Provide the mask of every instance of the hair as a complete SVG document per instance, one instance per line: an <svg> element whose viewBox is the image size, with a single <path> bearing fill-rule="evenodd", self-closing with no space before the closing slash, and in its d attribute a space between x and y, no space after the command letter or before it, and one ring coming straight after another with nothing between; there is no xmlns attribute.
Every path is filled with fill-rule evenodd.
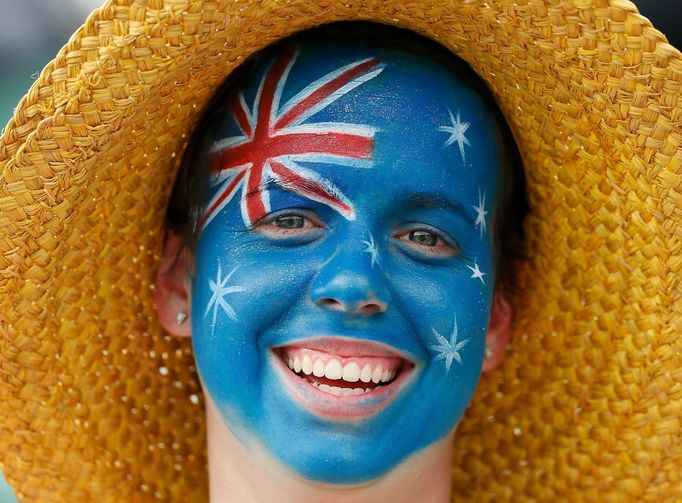
<svg viewBox="0 0 682 503"><path fill-rule="evenodd" d="M485 82L462 60L436 42L407 30L369 22L352 22L333 23L301 32L271 45L251 56L227 79L210 100L189 139L171 197L166 217L166 229L181 237L182 251L194 256L199 232L196 225L208 194L209 164L206 153L210 149L214 131L227 112L228 97L241 90L252 77L261 63L270 59L289 44L308 41L351 42L391 49L439 62L479 95L489 112L496 120L503 147L503 164L500 168L496 201L491 224L496 276L496 289L501 288L507 295L517 291L516 272L518 263L526 259L526 244L523 220L528 211L525 176L520 154L510 129Z"/></svg>

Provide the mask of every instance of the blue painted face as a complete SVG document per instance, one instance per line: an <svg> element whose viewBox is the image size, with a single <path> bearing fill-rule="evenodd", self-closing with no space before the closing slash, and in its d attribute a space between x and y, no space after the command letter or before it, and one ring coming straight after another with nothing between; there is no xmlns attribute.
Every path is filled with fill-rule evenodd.
<svg viewBox="0 0 682 503"><path fill-rule="evenodd" d="M194 350L203 384L234 434L244 442L258 441L285 466L311 480L332 483L358 483L382 476L412 454L449 434L465 410L480 377L494 278L490 223L502 157L497 126L478 95L442 66L417 57L358 45L326 46L319 44L286 50L261 68L253 82L236 96L214 139L210 198L200 222L201 229L192 294Z"/></svg>

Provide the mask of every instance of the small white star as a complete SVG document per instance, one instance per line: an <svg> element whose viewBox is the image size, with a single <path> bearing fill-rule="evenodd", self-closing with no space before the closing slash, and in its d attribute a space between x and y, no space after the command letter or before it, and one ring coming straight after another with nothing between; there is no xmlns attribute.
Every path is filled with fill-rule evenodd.
<svg viewBox="0 0 682 503"><path fill-rule="evenodd" d="M464 145L471 146L464 134L471 124L467 122L462 123L460 120L460 116L458 111L456 119L455 118L450 110L448 109L450 120L452 124L451 126L440 126L439 131L450 133L451 135L446 142L444 146L448 146L455 142L457 142L459 146L459 150L464 164L465 161L465 156Z"/></svg>
<svg viewBox="0 0 682 503"><path fill-rule="evenodd" d="M225 300L225 296L232 293L245 291L243 287L239 286L226 286L230 278L237 269L238 265L222 279L221 263L218 263L217 277L215 281L209 279L209 287L213 295L212 296L205 311L204 318L208 315L209 311L213 308L212 323L212 331L215 327L217 316L219 306L232 320L237 321L237 316L235 311L229 303Z"/></svg>
<svg viewBox="0 0 682 503"><path fill-rule="evenodd" d="M468 263L466 266L474 273L469 277L479 279L485 286L485 282L483 278L483 277L487 273L484 273L480 270L478 265L476 261L474 261L474 267L469 266Z"/></svg>
<svg viewBox="0 0 682 503"><path fill-rule="evenodd" d="M480 226L480 234L482 238L486 230L486 217L488 212L485 208L485 203L486 193L484 192L482 198L481 196L480 187L478 193L478 205L472 205L472 208L476 211L476 215L475 226L478 227Z"/></svg>
<svg viewBox="0 0 682 503"><path fill-rule="evenodd" d="M461 364L462 360L459 353L462 349L469 341L469 339L458 342L458 330L456 316L454 317L454 328L449 341L432 327L432 330L439 344L430 345L430 348L438 353L434 360L444 360L446 368L446 372L449 372L453 360L455 360Z"/></svg>
<svg viewBox="0 0 682 503"><path fill-rule="evenodd" d="M375 264L379 265L378 249L371 234L369 236L369 241L363 239L362 243L366 245L366 248L362 251L370 254L371 258L371 264L372 268Z"/></svg>

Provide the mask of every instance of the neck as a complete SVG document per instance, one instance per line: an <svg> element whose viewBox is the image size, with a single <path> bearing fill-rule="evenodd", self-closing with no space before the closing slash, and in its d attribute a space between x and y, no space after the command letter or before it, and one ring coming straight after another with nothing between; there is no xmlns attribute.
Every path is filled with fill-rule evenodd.
<svg viewBox="0 0 682 503"><path fill-rule="evenodd" d="M300 478L280 465L260 447L245 446L230 431L213 402L207 396L207 423L210 493L210 503L259 502L303 503L325 501L343 501L347 503L359 503L381 501L442 503L450 500L451 486L452 432L445 438L412 455L383 477L365 484L349 486L322 484Z"/></svg>

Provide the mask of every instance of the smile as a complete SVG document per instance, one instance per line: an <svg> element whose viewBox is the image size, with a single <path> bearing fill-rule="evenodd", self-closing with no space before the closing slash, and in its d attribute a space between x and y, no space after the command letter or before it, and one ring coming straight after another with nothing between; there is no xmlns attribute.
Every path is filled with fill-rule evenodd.
<svg viewBox="0 0 682 503"><path fill-rule="evenodd" d="M320 337L300 341L273 349L275 364L287 387L298 402L313 413L327 418L354 419L375 414L393 400L409 381L415 367L411 360L389 346L370 341L363 341L338 337Z"/></svg>

